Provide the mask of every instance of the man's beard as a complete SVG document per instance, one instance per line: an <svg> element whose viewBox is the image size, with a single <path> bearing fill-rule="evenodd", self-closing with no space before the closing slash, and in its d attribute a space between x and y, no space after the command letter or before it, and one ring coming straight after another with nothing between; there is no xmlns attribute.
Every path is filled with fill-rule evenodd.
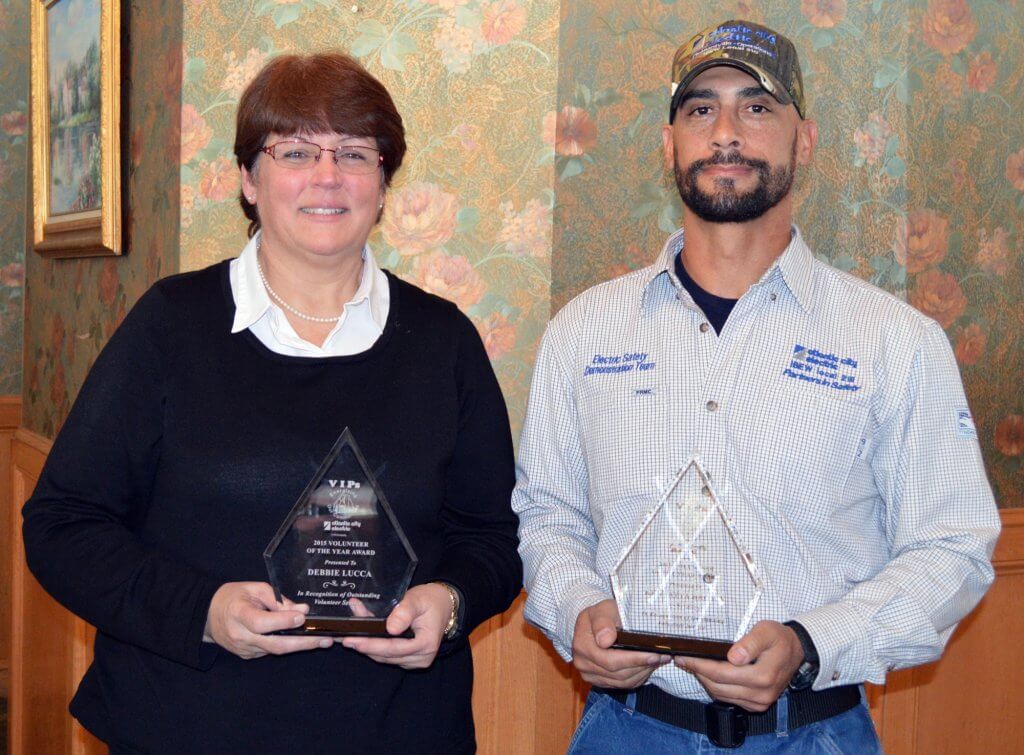
<svg viewBox="0 0 1024 755"><path fill-rule="evenodd" d="M778 204L789 194L794 180L796 165L796 141L794 140L790 163L774 169L765 161L745 158L734 152L729 154L717 153L711 158L695 161L689 165L684 173L676 162L674 169L676 183L682 202L702 220L719 223L738 223L756 219ZM757 171L758 181L756 187L745 193L737 193L734 178L718 178L714 180L717 192L707 193L700 189L697 182L700 172L711 165L744 165Z"/></svg>

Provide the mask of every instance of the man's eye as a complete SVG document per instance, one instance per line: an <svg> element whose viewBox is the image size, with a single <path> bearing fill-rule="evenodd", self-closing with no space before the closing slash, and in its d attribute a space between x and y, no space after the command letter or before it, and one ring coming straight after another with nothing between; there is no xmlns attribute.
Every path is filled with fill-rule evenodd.
<svg viewBox="0 0 1024 755"><path fill-rule="evenodd" d="M710 106L696 106L691 112L691 114L698 115L707 115L710 111Z"/></svg>
<svg viewBox="0 0 1024 755"><path fill-rule="evenodd" d="M760 114L770 112L766 106L760 104L756 104L751 106L751 111L755 113Z"/></svg>

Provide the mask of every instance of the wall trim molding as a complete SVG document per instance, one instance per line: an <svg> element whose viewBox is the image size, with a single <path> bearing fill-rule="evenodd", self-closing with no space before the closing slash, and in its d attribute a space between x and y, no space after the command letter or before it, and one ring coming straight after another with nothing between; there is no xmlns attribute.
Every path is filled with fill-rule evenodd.
<svg viewBox="0 0 1024 755"><path fill-rule="evenodd" d="M1003 528L993 556L993 562L997 576L1024 573L1024 508L1000 509L1001 520Z"/></svg>
<svg viewBox="0 0 1024 755"><path fill-rule="evenodd" d="M53 441L24 427L19 427L14 434L14 453L16 462L24 469L32 471L34 477L38 477L53 445Z"/></svg>
<svg viewBox="0 0 1024 755"><path fill-rule="evenodd" d="M22 413L22 401L20 396L12 395L4 395L0 397L0 429L16 430L21 425Z"/></svg>

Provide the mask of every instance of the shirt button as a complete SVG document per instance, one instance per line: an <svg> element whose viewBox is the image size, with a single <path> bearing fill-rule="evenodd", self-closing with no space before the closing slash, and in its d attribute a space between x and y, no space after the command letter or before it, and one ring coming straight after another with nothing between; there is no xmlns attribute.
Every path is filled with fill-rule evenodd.
<svg viewBox="0 0 1024 755"><path fill-rule="evenodd" d="M706 322L703 322L699 324L699 329L701 333L706 333L710 329L710 325Z"/></svg>
<svg viewBox="0 0 1024 755"><path fill-rule="evenodd" d="M837 670L835 670L832 675L831 680L834 682L839 681L840 677L840 672Z"/></svg>
<svg viewBox="0 0 1024 755"><path fill-rule="evenodd" d="M772 302L776 301L777 299L777 294L773 292L774 293L771 293L769 297Z"/></svg>
<svg viewBox="0 0 1024 755"><path fill-rule="evenodd" d="M709 400L706 404L706 408L708 412L714 412L718 410L719 406L717 402L713 400Z"/></svg>

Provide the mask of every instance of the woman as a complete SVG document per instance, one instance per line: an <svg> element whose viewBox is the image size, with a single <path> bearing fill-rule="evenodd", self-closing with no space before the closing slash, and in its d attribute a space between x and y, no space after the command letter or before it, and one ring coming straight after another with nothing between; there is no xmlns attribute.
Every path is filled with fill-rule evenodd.
<svg viewBox="0 0 1024 755"><path fill-rule="evenodd" d="M71 704L71 713L116 752L234 753L337 752L472 752L475 748L470 703L472 668L467 636L479 623L507 608L521 585L514 517L508 506L513 477L510 433L503 399L477 333L456 307L379 270L366 243L405 150L402 121L384 87L348 56L325 54L276 58L250 83L239 104L235 150L242 175L242 208L251 222L249 242L237 259L160 281L141 299L100 356L56 442L24 517L26 555L34 575L58 600L98 628L94 660ZM419 560L411 588L388 618L387 631L403 638L281 636L272 633L301 626L309 606L276 601L261 558L264 549L343 428L349 426Z"/></svg>

